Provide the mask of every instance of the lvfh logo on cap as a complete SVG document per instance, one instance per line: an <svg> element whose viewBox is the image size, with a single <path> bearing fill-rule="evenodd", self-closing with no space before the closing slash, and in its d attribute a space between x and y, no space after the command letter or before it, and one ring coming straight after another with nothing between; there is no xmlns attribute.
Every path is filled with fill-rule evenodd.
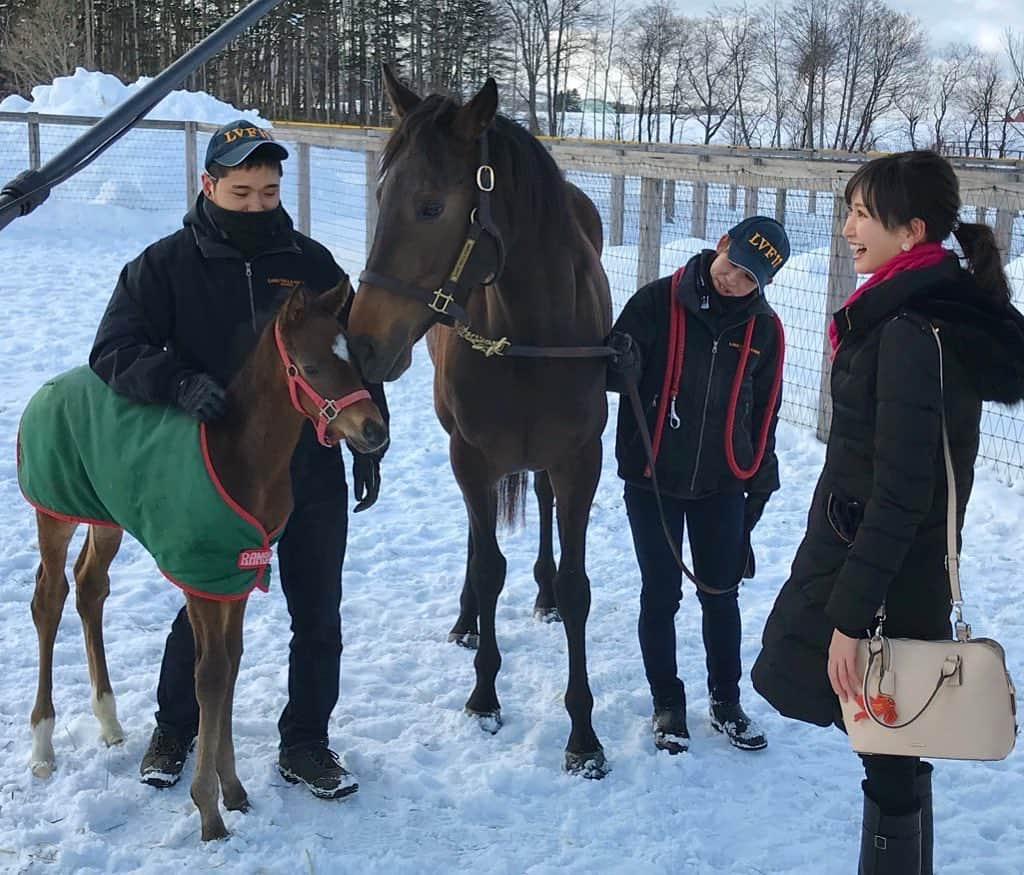
<svg viewBox="0 0 1024 875"><path fill-rule="evenodd" d="M235 167L250 158L257 150L261 150L257 157L264 158L269 161L282 161L288 158L289 153L285 148L275 141L271 132L242 119L223 125L212 135L207 148L205 165L208 169L213 163L226 167Z"/></svg>
<svg viewBox="0 0 1024 875"><path fill-rule="evenodd" d="M774 219L764 216L752 216L745 219L728 231L730 242L727 256L731 262L749 273L757 282L759 288L762 292L790 256L790 244L785 230L781 224Z"/></svg>

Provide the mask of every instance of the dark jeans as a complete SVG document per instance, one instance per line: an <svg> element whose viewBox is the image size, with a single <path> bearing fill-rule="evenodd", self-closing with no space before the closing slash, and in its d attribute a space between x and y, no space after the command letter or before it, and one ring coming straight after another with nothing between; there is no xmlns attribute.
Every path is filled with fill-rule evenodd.
<svg viewBox="0 0 1024 875"><path fill-rule="evenodd" d="M294 509L276 549L281 583L291 620L288 701L278 723L282 748L328 741L328 720L338 698L342 646L340 613L342 568L347 536L347 492L343 459L339 450L320 447L311 426L306 424L291 463ZM190 738L197 733L199 715L194 686L194 636L184 607L175 619L165 647L157 693L157 722L182 738Z"/></svg>
<svg viewBox="0 0 1024 875"><path fill-rule="evenodd" d="M685 706L684 686L677 672L675 621L681 598L682 574L665 540L653 492L626 483L624 497L642 580L641 603L638 631L646 675L656 707ZM744 494L716 494L703 499L685 500L663 497L663 506L670 531L680 546L686 526L696 576L701 582L718 590L736 586L745 565ZM739 699L741 625L737 590L727 595L713 595L697 590L701 608L709 694L713 702L738 703Z"/></svg>
<svg viewBox="0 0 1024 875"><path fill-rule="evenodd" d="M883 814L898 816L910 813L918 807L919 801L917 794L916 779L920 759L916 757L881 755L861 755L866 777L864 790L878 806Z"/></svg>

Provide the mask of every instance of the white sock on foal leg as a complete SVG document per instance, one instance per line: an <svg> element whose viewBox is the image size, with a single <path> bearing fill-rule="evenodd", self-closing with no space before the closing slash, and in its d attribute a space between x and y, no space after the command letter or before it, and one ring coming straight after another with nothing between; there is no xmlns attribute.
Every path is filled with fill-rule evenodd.
<svg viewBox="0 0 1024 875"><path fill-rule="evenodd" d="M52 742L54 727L54 718L44 718L32 728L33 743L30 764L30 768L34 776L40 778L47 778L52 774L55 764L55 757Z"/></svg>
<svg viewBox="0 0 1024 875"><path fill-rule="evenodd" d="M117 718L115 698L113 692L101 694L98 698L94 692L91 696L91 703L93 712L100 724L101 736L108 746L124 742L125 734Z"/></svg>

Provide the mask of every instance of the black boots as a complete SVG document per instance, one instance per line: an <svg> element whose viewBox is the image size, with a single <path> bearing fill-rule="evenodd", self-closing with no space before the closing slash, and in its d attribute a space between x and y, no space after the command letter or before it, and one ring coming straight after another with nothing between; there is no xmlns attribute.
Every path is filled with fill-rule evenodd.
<svg viewBox="0 0 1024 875"><path fill-rule="evenodd" d="M877 804L865 791L859 870L859 875L920 875L922 871L922 812L920 807L908 814L896 815L883 814Z"/></svg>

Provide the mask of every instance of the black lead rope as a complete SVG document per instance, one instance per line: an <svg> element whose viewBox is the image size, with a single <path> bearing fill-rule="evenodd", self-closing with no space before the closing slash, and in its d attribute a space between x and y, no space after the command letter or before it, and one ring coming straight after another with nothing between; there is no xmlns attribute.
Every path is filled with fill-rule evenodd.
<svg viewBox="0 0 1024 875"><path fill-rule="evenodd" d="M683 561L680 550L667 523L656 475L656 467L652 443L644 414L636 380L630 377L625 380L627 392L638 427L649 466L651 484L655 499L664 536L670 551L678 566L688 579L702 592L712 595L726 595L738 591L740 584L724 589L716 589L701 582Z"/></svg>

